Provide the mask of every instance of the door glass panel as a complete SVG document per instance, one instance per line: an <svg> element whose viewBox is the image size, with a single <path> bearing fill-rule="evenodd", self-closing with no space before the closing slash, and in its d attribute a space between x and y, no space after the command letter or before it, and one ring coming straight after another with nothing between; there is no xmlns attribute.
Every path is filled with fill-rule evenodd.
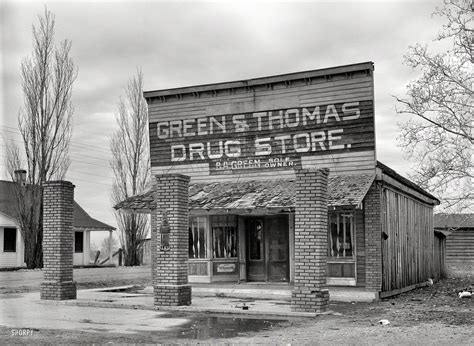
<svg viewBox="0 0 474 346"><path fill-rule="evenodd" d="M251 220L249 230L249 260L259 260L263 259L263 220Z"/></svg>
<svg viewBox="0 0 474 346"><path fill-rule="evenodd" d="M266 233L268 240L269 249L268 256L268 281L277 282L283 282L288 280L288 220L287 216L274 216L267 218Z"/></svg>

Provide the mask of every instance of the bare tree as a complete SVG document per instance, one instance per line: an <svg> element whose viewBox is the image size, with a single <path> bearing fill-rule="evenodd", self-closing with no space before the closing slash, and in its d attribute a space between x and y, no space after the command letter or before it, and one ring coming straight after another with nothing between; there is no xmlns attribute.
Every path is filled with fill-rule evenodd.
<svg viewBox="0 0 474 346"><path fill-rule="evenodd" d="M409 48L405 58L406 64L420 73L420 77L407 85L407 96L403 98L396 98L400 105L396 112L410 115L409 120L398 124L401 131L400 143L408 155L417 164L412 178L422 186L441 198L443 209L454 211L459 211L472 205L472 180L473 176L472 155L472 146L473 142L472 125L473 104L472 102L474 74L473 64L474 62L472 46L473 40L473 18L471 1L463 0L445 0L444 7L436 9L434 14L442 17L446 21L435 41L445 49L431 54L427 46L418 44Z"/></svg>
<svg viewBox="0 0 474 346"><path fill-rule="evenodd" d="M67 40L62 41L57 47L54 42L55 17L49 10L45 9L44 16L39 16L39 27L33 26L33 51L31 56L24 59L21 65L21 82L24 98L24 104L18 115L18 126L23 140L24 160L20 149L10 142L7 151L7 168L13 179L15 170L26 168L27 174L26 184L19 184L15 187L17 216L22 235L25 242L25 260L28 268L42 267L42 216L43 212L42 197L42 186L45 181L63 178L70 164L68 153L72 127L73 106L71 102L72 87L77 75L77 70L70 56L71 42Z"/></svg>
<svg viewBox="0 0 474 346"><path fill-rule="evenodd" d="M118 105L117 122L119 128L110 141L112 156L111 166L114 173L114 180L111 197L114 205L128 197L144 192L148 185L150 177L150 165L148 131L148 119L147 104L143 97L143 77L142 72L138 71L136 76L128 82L125 99L120 98ZM139 265L143 243L148 231L149 219L147 215L116 211L115 214L118 225L120 240L124 254L124 261L126 266Z"/></svg>
<svg viewBox="0 0 474 346"><path fill-rule="evenodd" d="M103 258L107 258L111 255L109 249L112 249L112 255L119 248L119 244L118 240L114 237L110 238L109 235L102 240L100 244L100 248L101 254Z"/></svg>

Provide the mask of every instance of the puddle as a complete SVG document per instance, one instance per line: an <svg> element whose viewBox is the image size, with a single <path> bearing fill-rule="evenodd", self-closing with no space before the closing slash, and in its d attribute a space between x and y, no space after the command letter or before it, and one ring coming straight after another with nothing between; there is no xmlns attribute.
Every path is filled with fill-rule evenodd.
<svg viewBox="0 0 474 346"><path fill-rule="evenodd" d="M99 292L111 292L115 293L119 292L124 293L124 292L129 293L136 293L142 290L146 287L142 285L134 285L132 286L125 286L121 287L109 288L100 289Z"/></svg>
<svg viewBox="0 0 474 346"><path fill-rule="evenodd" d="M279 327L287 321L285 320L259 319L253 319L229 317L217 316L203 316L199 317L191 317L191 321L179 327L175 332L175 337L182 339L195 339L202 340L214 338L230 338L243 335L247 333L271 330L274 328Z"/></svg>
<svg viewBox="0 0 474 346"><path fill-rule="evenodd" d="M255 301L255 299L248 298L244 298L242 299L232 300L229 302L234 303L254 303Z"/></svg>

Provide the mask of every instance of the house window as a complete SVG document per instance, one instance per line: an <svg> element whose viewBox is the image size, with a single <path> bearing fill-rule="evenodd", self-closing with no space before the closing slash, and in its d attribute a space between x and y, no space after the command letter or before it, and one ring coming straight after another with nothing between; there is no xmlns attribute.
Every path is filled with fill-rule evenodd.
<svg viewBox="0 0 474 346"><path fill-rule="evenodd" d="M16 228L4 228L4 240L3 251L6 252L16 252L16 236L17 232Z"/></svg>
<svg viewBox="0 0 474 346"><path fill-rule="evenodd" d="M354 218L352 213L331 213L329 216L328 245L328 258L352 258L354 255Z"/></svg>
<svg viewBox="0 0 474 346"><path fill-rule="evenodd" d="M83 251L83 240L84 232L75 232L75 250L74 248L75 253L82 253Z"/></svg>
<svg viewBox="0 0 474 346"><path fill-rule="evenodd" d="M189 217L189 258L207 258L207 217Z"/></svg>
<svg viewBox="0 0 474 346"><path fill-rule="evenodd" d="M224 215L220 216L211 216L211 223L213 247L213 258L237 258L237 220L236 216L230 215Z"/></svg>

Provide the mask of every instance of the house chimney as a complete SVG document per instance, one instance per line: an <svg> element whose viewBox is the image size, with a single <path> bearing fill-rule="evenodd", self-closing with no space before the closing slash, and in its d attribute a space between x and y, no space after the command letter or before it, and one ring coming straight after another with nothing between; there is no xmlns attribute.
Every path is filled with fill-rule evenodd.
<svg viewBox="0 0 474 346"><path fill-rule="evenodd" d="M26 186L26 174L27 174L26 170L21 169L19 170L15 170L14 172L15 180L18 184L19 183L24 186L25 184Z"/></svg>

